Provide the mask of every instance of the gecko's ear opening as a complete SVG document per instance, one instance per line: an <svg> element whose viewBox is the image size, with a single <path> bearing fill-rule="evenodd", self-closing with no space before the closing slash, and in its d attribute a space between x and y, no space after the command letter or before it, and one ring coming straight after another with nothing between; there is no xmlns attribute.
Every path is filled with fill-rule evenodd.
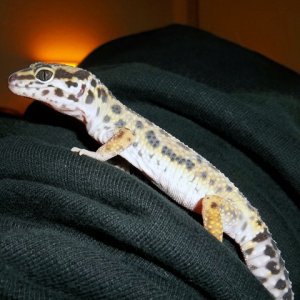
<svg viewBox="0 0 300 300"><path fill-rule="evenodd" d="M37 80L43 83L46 83L52 80L54 76L54 72L51 69L45 68L38 70L35 76Z"/></svg>

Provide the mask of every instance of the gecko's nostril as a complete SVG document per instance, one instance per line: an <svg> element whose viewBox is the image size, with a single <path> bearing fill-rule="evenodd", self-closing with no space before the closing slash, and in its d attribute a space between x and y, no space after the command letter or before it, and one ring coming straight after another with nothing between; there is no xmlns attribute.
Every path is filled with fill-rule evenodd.
<svg viewBox="0 0 300 300"><path fill-rule="evenodd" d="M14 72L13 74L9 76L8 81L10 83L16 80L17 76L16 72L15 74Z"/></svg>

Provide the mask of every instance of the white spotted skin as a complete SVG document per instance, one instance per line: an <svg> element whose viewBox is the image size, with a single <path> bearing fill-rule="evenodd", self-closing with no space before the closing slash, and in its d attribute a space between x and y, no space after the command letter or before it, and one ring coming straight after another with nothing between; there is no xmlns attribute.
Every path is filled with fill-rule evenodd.
<svg viewBox="0 0 300 300"><path fill-rule="evenodd" d="M134 134L134 142L119 154L127 161L147 175L157 186L175 201L187 208L195 211L201 199L208 195L216 195L223 199L220 206L223 230L239 244L248 268L276 299L293 299L294 295L291 289L291 283L280 252L272 238L265 223L261 219L257 211L240 192L236 186L221 172L200 155L154 124L131 110L117 100L103 84L92 74L84 70L63 65L38 63L32 65L27 69L14 73L9 79L9 87L14 93L32 98L48 104L58 111L75 117L85 123L88 133L100 143L105 143L116 133L119 128L127 128ZM42 83L39 77L43 78L52 75L48 81ZM38 73L44 69L50 71L47 73Z"/></svg>

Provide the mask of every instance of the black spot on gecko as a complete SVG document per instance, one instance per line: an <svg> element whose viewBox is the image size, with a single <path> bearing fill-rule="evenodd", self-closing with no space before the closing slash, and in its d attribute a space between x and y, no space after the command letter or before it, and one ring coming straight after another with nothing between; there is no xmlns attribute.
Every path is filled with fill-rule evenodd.
<svg viewBox="0 0 300 300"><path fill-rule="evenodd" d="M185 164L186 160L185 158L181 158L178 162L180 164Z"/></svg>
<svg viewBox="0 0 300 300"><path fill-rule="evenodd" d="M103 103L107 102L107 98L108 96L107 92L103 89L102 88L101 98Z"/></svg>
<svg viewBox="0 0 300 300"><path fill-rule="evenodd" d="M60 79L71 79L73 76L73 74L69 72L68 72L62 68L60 68L56 70L55 74L55 78Z"/></svg>
<svg viewBox="0 0 300 300"><path fill-rule="evenodd" d="M242 232L243 231L247 228L248 223L246 222L245 221L241 228Z"/></svg>
<svg viewBox="0 0 300 300"><path fill-rule="evenodd" d="M274 248L269 245L267 245L264 251L264 254L272 258L274 258L276 254L275 250L274 249Z"/></svg>
<svg viewBox="0 0 300 300"><path fill-rule="evenodd" d="M261 242L267 240L269 238L269 234L266 228L264 231L257 234L255 238L253 238L253 241L256 242Z"/></svg>
<svg viewBox="0 0 300 300"><path fill-rule="evenodd" d="M55 91L55 95L59 97L63 97L63 95L64 95L62 90L60 88L56 88Z"/></svg>
<svg viewBox="0 0 300 300"><path fill-rule="evenodd" d="M266 268L271 271L272 274L278 274L280 271L280 269L276 262L272 261L271 261L267 263Z"/></svg>
<svg viewBox="0 0 300 300"><path fill-rule="evenodd" d="M261 277L257 277L257 278L262 284L266 282L267 280L267 278Z"/></svg>
<svg viewBox="0 0 300 300"><path fill-rule="evenodd" d="M259 268L254 265L250 265L249 268L249 269L253 271L257 269L257 268Z"/></svg>
<svg viewBox="0 0 300 300"><path fill-rule="evenodd" d="M258 226L261 226L262 225L262 221L261 220L257 220L256 222Z"/></svg>
<svg viewBox="0 0 300 300"><path fill-rule="evenodd" d="M157 148L159 146L160 142L157 138L153 130L150 130L146 132L146 138L152 147Z"/></svg>
<svg viewBox="0 0 300 300"><path fill-rule="evenodd" d="M171 153L170 157L171 161L174 161L176 159L177 155L173 152L174 153Z"/></svg>
<svg viewBox="0 0 300 300"><path fill-rule="evenodd" d="M90 90L89 89L88 94L86 98L85 103L90 104L92 103L94 99L94 95L92 91Z"/></svg>
<svg viewBox="0 0 300 300"><path fill-rule="evenodd" d="M248 255L251 255L254 249L255 248L250 248L246 250L245 249L245 253Z"/></svg>
<svg viewBox="0 0 300 300"><path fill-rule="evenodd" d="M186 168L189 170L193 169L195 165L190 159L187 159L186 162Z"/></svg>
<svg viewBox="0 0 300 300"><path fill-rule="evenodd" d="M217 187L216 189L216 193L221 193L223 191L222 187Z"/></svg>
<svg viewBox="0 0 300 300"><path fill-rule="evenodd" d="M280 290L284 290L286 286L286 281L285 281L281 279L279 279L276 284L275 287L276 288Z"/></svg>
<svg viewBox="0 0 300 300"><path fill-rule="evenodd" d="M167 155L168 149L168 147L167 146L163 146L162 149L161 153L164 155Z"/></svg>
<svg viewBox="0 0 300 300"><path fill-rule="evenodd" d="M243 236L240 241L240 243L243 243L245 241L246 237L247 236Z"/></svg>
<svg viewBox="0 0 300 300"><path fill-rule="evenodd" d="M200 172L202 173L200 174L203 179L206 179L207 177L207 172L203 171L204 172Z"/></svg>
<svg viewBox="0 0 300 300"><path fill-rule="evenodd" d="M100 107L97 107L96 116L98 116L100 112Z"/></svg>
<svg viewBox="0 0 300 300"><path fill-rule="evenodd" d="M78 94L77 93L77 97L81 97L84 93L86 88L86 85L84 84L82 84L81 88Z"/></svg>
<svg viewBox="0 0 300 300"><path fill-rule="evenodd" d="M112 104L111 110L112 108L112 112L114 112L116 114L120 114L121 112L121 106L116 104L114 104L113 106Z"/></svg>
<svg viewBox="0 0 300 300"><path fill-rule="evenodd" d="M42 93L43 96L47 95L48 93L49 95L49 90L43 90Z"/></svg>
<svg viewBox="0 0 300 300"><path fill-rule="evenodd" d="M230 186L228 184L226 187L226 191L229 192L230 192L234 189Z"/></svg>
<svg viewBox="0 0 300 300"><path fill-rule="evenodd" d="M77 82L73 82L69 80L70 81L66 81L66 84L69 89L71 86L76 87L78 86L78 83Z"/></svg>
<svg viewBox="0 0 300 300"><path fill-rule="evenodd" d="M139 120L137 121L136 122L136 126L135 124L136 128L141 129L144 127L143 123Z"/></svg>
<svg viewBox="0 0 300 300"><path fill-rule="evenodd" d="M215 184L215 180L211 179L209 181L209 185L211 185L211 186Z"/></svg>
<svg viewBox="0 0 300 300"><path fill-rule="evenodd" d="M126 124L127 123L123 120L122 119L118 120L115 124L117 127L121 128L125 126Z"/></svg>
<svg viewBox="0 0 300 300"><path fill-rule="evenodd" d="M105 115L103 119L104 124L105 123L108 123L110 120L111 119L109 115Z"/></svg>
<svg viewBox="0 0 300 300"><path fill-rule="evenodd" d="M97 94L98 98L101 98L101 91L102 91L98 86L97 90Z"/></svg>
<svg viewBox="0 0 300 300"><path fill-rule="evenodd" d="M218 206L216 202L212 202L210 206L212 208L216 208Z"/></svg>
<svg viewBox="0 0 300 300"><path fill-rule="evenodd" d="M92 87L96 87L97 83L95 79L92 79L91 81L91 85Z"/></svg>
<svg viewBox="0 0 300 300"><path fill-rule="evenodd" d="M81 80L84 80L88 78L90 74L88 71L84 70L80 70L76 71L73 75L74 76Z"/></svg>
<svg viewBox="0 0 300 300"><path fill-rule="evenodd" d="M74 102L78 102L78 98L77 98L72 94L71 93L68 97L68 99L74 101Z"/></svg>
<svg viewBox="0 0 300 300"><path fill-rule="evenodd" d="M179 164L182 159L182 157L180 156L176 156L176 159L175 159Z"/></svg>

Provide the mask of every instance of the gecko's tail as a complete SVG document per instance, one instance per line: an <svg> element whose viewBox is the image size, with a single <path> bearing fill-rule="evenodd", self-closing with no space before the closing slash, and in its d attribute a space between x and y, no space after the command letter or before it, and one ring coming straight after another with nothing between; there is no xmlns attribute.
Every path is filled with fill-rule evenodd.
<svg viewBox="0 0 300 300"><path fill-rule="evenodd" d="M288 271L286 270L284 261L281 256L281 253L271 235L266 224L261 219L257 210L251 206L245 198L241 199L237 199L234 203L231 198L221 198L218 196L206 196L197 203L194 211L202 213L204 227L214 236L222 242L222 233L224 232L236 241L240 246L247 265L249 269L252 273L276 299L290 300L294 299L294 295L292 291L292 284L289 278Z"/></svg>
<svg viewBox="0 0 300 300"><path fill-rule="evenodd" d="M294 295L292 291L292 284L289 278L289 274L285 267L285 263L281 256L281 251L277 247L276 243L273 239L266 226L263 226L264 230L256 234L255 237L245 243L241 243L241 249L248 267L255 276L276 299L290 300L294 299Z"/></svg>

